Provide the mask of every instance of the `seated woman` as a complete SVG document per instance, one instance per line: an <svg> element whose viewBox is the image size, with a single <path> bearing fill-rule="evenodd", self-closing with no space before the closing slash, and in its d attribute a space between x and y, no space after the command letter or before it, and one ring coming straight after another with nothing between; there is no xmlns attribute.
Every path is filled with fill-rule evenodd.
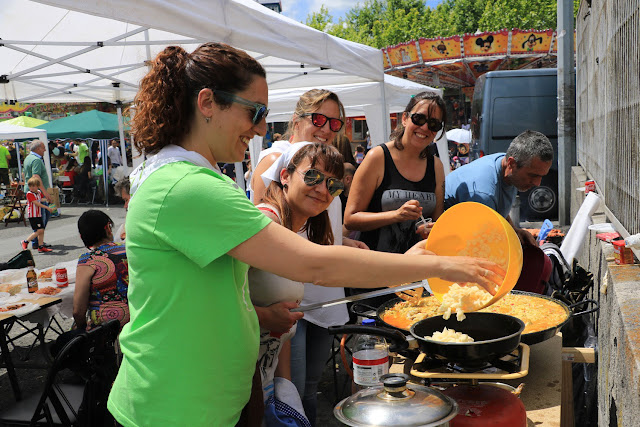
<svg viewBox="0 0 640 427"><path fill-rule="evenodd" d="M333 146L317 143L301 142L290 146L263 175L270 182L263 197L263 202L256 206L273 221L295 232L306 239L322 245L332 245L334 240L327 208L344 187L341 180L344 170L342 156ZM304 414L299 397L291 381L291 340L296 330L295 322L302 317L302 313L290 313L289 309L296 307L304 295L304 284L286 279L252 267L249 272L249 282L251 298L259 318L261 328L258 366L261 376L266 410L265 419L268 425L277 425L276 418L293 415L292 408L299 414ZM274 410L283 404L290 405L286 415ZM277 399L278 405L270 404Z"/></svg>
<svg viewBox="0 0 640 427"><path fill-rule="evenodd" d="M78 221L78 229L83 242L90 251L80 256L76 273L76 281L73 305L73 317L79 330L88 330L102 323L112 319L119 319L122 328L129 320L129 314L127 293L129 280L128 271L128 264L124 244L117 244L113 242L113 221L104 212L97 210L88 210L82 214Z"/></svg>
<svg viewBox="0 0 640 427"><path fill-rule="evenodd" d="M75 184L75 178L78 174L78 167L77 162L74 158L70 158L64 166L63 175L69 177L69 181L63 183L63 187L73 187Z"/></svg>

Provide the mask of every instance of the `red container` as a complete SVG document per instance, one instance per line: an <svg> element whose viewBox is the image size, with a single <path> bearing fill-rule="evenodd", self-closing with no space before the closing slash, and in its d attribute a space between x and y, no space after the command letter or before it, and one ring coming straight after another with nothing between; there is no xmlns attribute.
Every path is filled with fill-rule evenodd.
<svg viewBox="0 0 640 427"><path fill-rule="evenodd" d="M479 426L512 427L527 427L526 411L523 403L512 393L504 389L495 386L482 384L477 386L463 385L448 388L442 393L452 398L458 403L459 407L458 415L449 422L450 427L475 427Z"/></svg>
<svg viewBox="0 0 640 427"><path fill-rule="evenodd" d="M590 192L595 191L595 181L586 181L585 184L585 194L587 194Z"/></svg>
<svg viewBox="0 0 640 427"><path fill-rule="evenodd" d="M67 287L69 283L68 284L68 279L67 272L66 268L58 268L55 270L56 282L57 286L60 288Z"/></svg>
<svg viewBox="0 0 640 427"><path fill-rule="evenodd" d="M615 263L618 264L633 264L634 262L633 253L630 248L626 247L624 240L612 241L614 251Z"/></svg>

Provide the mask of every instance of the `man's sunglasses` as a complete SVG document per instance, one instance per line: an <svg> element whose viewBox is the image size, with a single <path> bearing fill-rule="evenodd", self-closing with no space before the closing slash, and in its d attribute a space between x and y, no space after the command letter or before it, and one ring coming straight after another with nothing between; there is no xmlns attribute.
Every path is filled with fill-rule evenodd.
<svg viewBox="0 0 640 427"><path fill-rule="evenodd" d="M421 113L414 113L410 115L411 122L417 126L422 126L426 123L429 130L433 132L439 132L443 127L443 123L435 118L429 118L425 115Z"/></svg>
<svg viewBox="0 0 640 427"><path fill-rule="evenodd" d="M252 118L252 123L255 125L259 123L268 116L269 110L266 105L250 101L231 93L225 91L217 90L213 90L213 93L219 96L228 102L234 102L246 106L250 107L254 110L254 114Z"/></svg>
<svg viewBox="0 0 640 427"><path fill-rule="evenodd" d="M343 192L344 188L344 183L340 180L336 178L330 177L326 177L323 173L318 170L314 169L309 169L305 172L301 172L296 170L303 178L305 184L310 187L317 185L321 183L326 180L326 186L331 196L335 197L339 195Z"/></svg>
<svg viewBox="0 0 640 427"><path fill-rule="evenodd" d="M319 113L308 113L302 115L302 117L311 116L311 120L313 125L320 128L324 126L329 121L329 127L331 131L336 132L340 131L345 122L337 118L330 118L323 114Z"/></svg>

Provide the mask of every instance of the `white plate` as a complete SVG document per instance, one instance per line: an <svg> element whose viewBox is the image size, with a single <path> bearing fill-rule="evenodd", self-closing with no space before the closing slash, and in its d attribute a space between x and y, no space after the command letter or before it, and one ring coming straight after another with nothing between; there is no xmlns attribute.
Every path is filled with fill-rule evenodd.
<svg viewBox="0 0 640 427"><path fill-rule="evenodd" d="M26 313L33 311L36 307L37 309L38 305L33 303L17 303L17 305L21 305L24 304L24 306L12 310L0 312L0 314L8 313L16 315ZM1 304L0 307L1 309L14 304Z"/></svg>
<svg viewBox="0 0 640 427"><path fill-rule="evenodd" d="M598 233L601 233L616 232L616 231L611 223L599 223L597 224L593 224L588 227L589 229Z"/></svg>
<svg viewBox="0 0 640 427"><path fill-rule="evenodd" d="M10 297L10 294L7 292L0 292L0 304L2 304L4 300Z"/></svg>

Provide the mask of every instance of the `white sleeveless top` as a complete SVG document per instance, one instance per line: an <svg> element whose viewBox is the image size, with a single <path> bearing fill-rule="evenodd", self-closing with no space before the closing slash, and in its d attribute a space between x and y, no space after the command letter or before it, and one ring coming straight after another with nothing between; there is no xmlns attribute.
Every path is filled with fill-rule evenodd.
<svg viewBox="0 0 640 427"><path fill-rule="evenodd" d="M341 304L330 307L306 312L303 319L318 326L325 328L336 325L344 325L349 319L348 312L345 304ZM344 288L340 287L327 287L314 285L310 283L304 283L304 298L300 305L305 305L337 299L345 297ZM334 245L342 245L342 206L340 197L335 197L327 210L331 224L332 231L334 236ZM271 148L261 152L255 168L266 155L274 153L281 153L290 145L288 141L279 141L273 144ZM306 233L302 236L307 238Z"/></svg>

